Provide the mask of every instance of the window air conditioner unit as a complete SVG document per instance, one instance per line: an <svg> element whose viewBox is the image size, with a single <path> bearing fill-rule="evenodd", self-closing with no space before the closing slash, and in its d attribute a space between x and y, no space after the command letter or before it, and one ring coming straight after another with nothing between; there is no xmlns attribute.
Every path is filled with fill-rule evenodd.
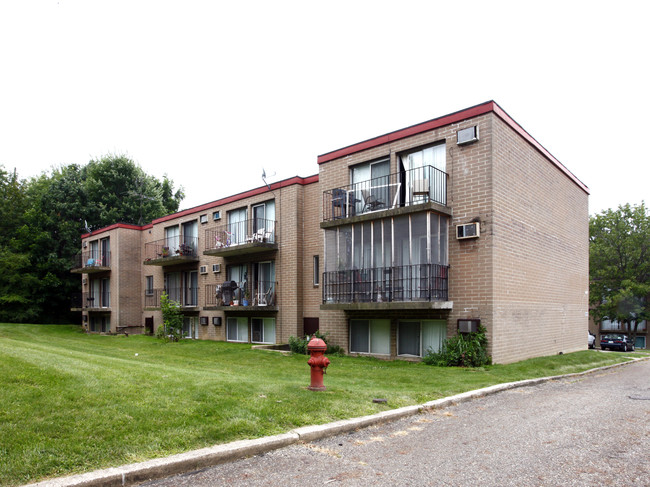
<svg viewBox="0 0 650 487"><path fill-rule="evenodd" d="M208 324L208 317L206 316L202 316L198 319L200 319L200 325L207 326Z"/></svg>
<svg viewBox="0 0 650 487"><path fill-rule="evenodd" d="M476 333L480 324L480 319L457 319L458 327L458 333Z"/></svg>
<svg viewBox="0 0 650 487"><path fill-rule="evenodd" d="M200 274L207 274L207 266L203 265L204 266L200 266Z"/></svg>
<svg viewBox="0 0 650 487"><path fill-rule="evenodd" d="M457 225L457 230L456 235L457 239L461 239L478 238L480 235L480 226L479 222L475 222L467 224Z"/></svg>
<svg viewBox="0 0 650 487"><path fill-rule="evenodd" d="M215 273L220 273L221 271L221 264L213 264L212 267L212 271Z"/></svg>
<svg viewBox="0 0 650 487"><path fill-rule="evenodd" d="M213 220L221 220L220 211L216 211L214 212L213 213Z"/></svg>
<svg viewBox="0 0 650 487"><path fill-rule="evenodd" d="M462 145L469 144L479 140L479 135L478 126L473 126L465 129L459 130L457 132L457 144Z"/></svg>

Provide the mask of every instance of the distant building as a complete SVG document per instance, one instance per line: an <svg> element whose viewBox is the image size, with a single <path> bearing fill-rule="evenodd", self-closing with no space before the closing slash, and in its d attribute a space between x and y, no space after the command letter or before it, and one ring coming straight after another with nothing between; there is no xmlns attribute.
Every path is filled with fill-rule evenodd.
<svg viewBox="0 0 650 487"><path fill-rule="evenodd" d="M350 353L390 358L417 358L438 347L446 337L485 326L495 363L585 349L588 323L588 188L492 101L327 153L318 157L319 175L282 181L161 218L144 227L118 224L82 236L82 252L73 272L82 273L82 298L77 304L89 332L153 332L161 325L160 296L163 292L181 303L185 317L185 335L190 338L225 340L258 344L286 343L289 337L320 330Z"/></svg>

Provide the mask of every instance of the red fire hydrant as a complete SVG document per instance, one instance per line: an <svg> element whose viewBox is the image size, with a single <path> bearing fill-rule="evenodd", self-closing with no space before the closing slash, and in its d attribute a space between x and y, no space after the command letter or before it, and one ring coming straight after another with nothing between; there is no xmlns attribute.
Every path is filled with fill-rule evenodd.
<svg viewBox="0 0 650 487"><path fill-rule="evenodd" d="M321 339L314 336L308 343L307 348L311 356L308 362L311 368L311 385L307 388L310 390L320 391L327 390L323 383L323 376L330 362L328 358L324 356L327 346L325 342Z"/></svg>

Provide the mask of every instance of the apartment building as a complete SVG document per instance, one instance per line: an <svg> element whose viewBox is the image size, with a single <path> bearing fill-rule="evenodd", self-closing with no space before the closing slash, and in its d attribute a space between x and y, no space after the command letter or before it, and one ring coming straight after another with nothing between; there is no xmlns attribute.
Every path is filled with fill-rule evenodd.
<svg viewBox="0 0 650 487"><path fill-rule="evenodd" d="M146 226L115 225L83 236L81 260L73 271L82 273L84 322L90 332L153 331L161 324L160 295L164 292L183 305L186 337L257 343L286 343L289 337L321 329L351 354L417 359L429 349L438 350L446 337L486 327L493 361L503 363L586 348L588 289L588 188L494 102L489 102L370 139L318 156L318 176L294 178L161 218Z"/></svg>
<svg viewBox="0 0 650 487"><path fill-rule="evenodd" d="M162 323L161 297L164 293L180 304L184 318L183 337L263 344L287 343L289 336L304 334L303 322L311 323L318 318L320 291L313 283L312 263L320 248L318 221L319 209L318 176L305 178L298 177L261 187L158 219L145 226L117 224L82 236L82 250L72 271L82 274L82 293L75 306L82 314L84 327L90 332L111 333L154 333Z"/></svg>

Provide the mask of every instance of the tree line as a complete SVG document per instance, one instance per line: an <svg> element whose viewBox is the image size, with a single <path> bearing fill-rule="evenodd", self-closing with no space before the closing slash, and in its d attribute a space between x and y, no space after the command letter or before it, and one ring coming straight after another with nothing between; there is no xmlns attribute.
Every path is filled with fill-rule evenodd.
<svg viewBox="0 0 650 487"><path fill-rule="evenodd" d="M83 165L72 164L59 167L31 179L20 179L19 175L0 166L0 322L45 323L66 323L78 321L79 317L70 312L70 298L80 287L79 276L69 273L75 256L80 250L80 236L90 230L98 229L115 223L146 224L157 218L177 211L184 196L183 188L175 189L173 181L164 176L162 180L147 174L128 156L111 154Z"/></svg>
<svg viewBox="0 0 650 487"><path fill-rule="evenodd" d="M639 205L621 205L615 210L610 209L590 218L590 310L593 318L598 323L604 320L618 321L621 325L621 331L626 333L634 340L642 322L650 319L650 217L644 202Z"/></svg>

